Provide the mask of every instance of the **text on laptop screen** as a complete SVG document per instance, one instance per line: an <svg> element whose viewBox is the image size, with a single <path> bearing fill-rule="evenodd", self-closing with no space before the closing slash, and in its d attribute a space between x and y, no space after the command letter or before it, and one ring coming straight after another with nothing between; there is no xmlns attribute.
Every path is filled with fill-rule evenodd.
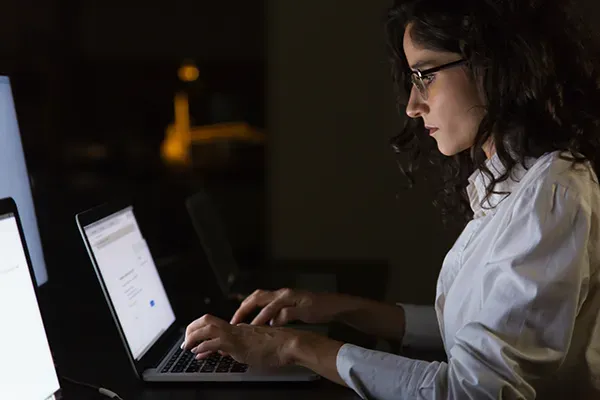
<svg viewBox="0 0 600 400"><path fill-rule="evenodd" d="M40 400L53 399L55 394L59 389L59 384L36 296L23 245L20 237L16 217L12 214L0 215L0 351L1 358L0 367L0 399Z"/></svg>
<svg viewBox="0 0 600 400"><path fill-rule="evenodd" d="M99 270L123 331L131 353L136 360L140 359L175 320L175 316L147 245L142 235L131 207L130 207L83 228L90 245Z"/></svg>
<svg viewBox="0 0 600 400"><path fill-rule="evenodd" d="M34 206L28 173L12 94L10 80L5 76L0 76L0 198L12 197L17 205L32 265L34 269L36 280L38 285L44 284L48 278Z"/></svg>

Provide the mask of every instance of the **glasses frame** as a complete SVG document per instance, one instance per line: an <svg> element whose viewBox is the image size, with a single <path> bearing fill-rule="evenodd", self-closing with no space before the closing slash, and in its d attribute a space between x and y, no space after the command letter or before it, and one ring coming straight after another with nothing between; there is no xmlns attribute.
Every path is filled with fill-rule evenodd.
<svg viewBox="0 0 600 400"><path fill-rule="evenodd" d="M418 69L411 71L411 79L412 85L416 88L423 99L426 100L428 99L428 89L422 79L426 77L438 72L448 69L466 64L468 61L465 59L462 59L455 61L435 67L422 71Z"/></svg>

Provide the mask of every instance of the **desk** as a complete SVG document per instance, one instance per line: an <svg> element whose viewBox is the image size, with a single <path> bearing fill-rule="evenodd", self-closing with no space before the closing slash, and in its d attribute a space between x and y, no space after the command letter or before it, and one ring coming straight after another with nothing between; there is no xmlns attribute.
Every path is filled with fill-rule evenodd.
<svg viewBox="0 0 600 400"><path fill-rule="evenodd" d="M108 386L125 400L228 400L297 400L304 400L308 398L312 400L356 400L361 398L348 389L337 387L332 383L324 382L320 384L315 384L309 387L291 386L272 386L253 387L247 384L237 384L237 386L215 386L199 385L186 387L171 385L166 386L142 385L132 386L114 385ZM93 393L89 390L66 386L63 391L64 400L79 399L88 399L92 400L107 399L106 397Z"/></svg>
<svg viewBox="0 0 600 400"><path fill-rule="evenodd" d="M57 273L40 291L40 302L54 358L60 374L81 381L113 390L125 400L142 399L287 399L356 399L360 398L352 391L322 379L316 382L304 383L268 384L231 383L225 384L148 384L137 380L130 365L89 261L79 260L80 267L70 265L63 276ZM207 276L185 263L176 266L162 267L161 272L168 293L173 301L176 314L184 321L207 312L219 315L221 305L217 303L205 304L198 293L207 294L211 291L198 289L199 284L211 286ZM65 399L99 399L103 397L89 389L81 388L65 382L63 386ZM363 279L360 287L367 287ZM346 269L346 274L356 273ZM384 293L381 289L374 293ZM376 281L384 283L386 279Z"/></svg>

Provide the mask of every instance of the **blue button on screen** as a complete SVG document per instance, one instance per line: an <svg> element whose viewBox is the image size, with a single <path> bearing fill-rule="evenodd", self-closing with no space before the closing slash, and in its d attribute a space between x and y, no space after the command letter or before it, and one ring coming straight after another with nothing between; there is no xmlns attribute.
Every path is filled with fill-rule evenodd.
<svg viewBox="0 0 600 400"><path fill-rule="evenodd" d="M155 301L153 300L150 301L150 306L153 307L155 306Z"/></svg>

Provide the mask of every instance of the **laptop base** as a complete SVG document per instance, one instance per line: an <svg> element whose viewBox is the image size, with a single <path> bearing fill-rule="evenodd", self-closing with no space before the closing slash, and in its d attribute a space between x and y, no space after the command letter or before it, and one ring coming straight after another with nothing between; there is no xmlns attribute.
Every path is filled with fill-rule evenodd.
<svg viewBox="0 0 600 400"><path fill-rule="evenodd" d="M200 372L194 373L162 373L157 369L150 369L143 372L142 380L149 382L308 382L318 380L319 376L302 367L293 366L274 369L261 369L249 367L248 371L243 373L235 373L231 372L225 373L215 373L217 372L205 373Z"/></svg>

